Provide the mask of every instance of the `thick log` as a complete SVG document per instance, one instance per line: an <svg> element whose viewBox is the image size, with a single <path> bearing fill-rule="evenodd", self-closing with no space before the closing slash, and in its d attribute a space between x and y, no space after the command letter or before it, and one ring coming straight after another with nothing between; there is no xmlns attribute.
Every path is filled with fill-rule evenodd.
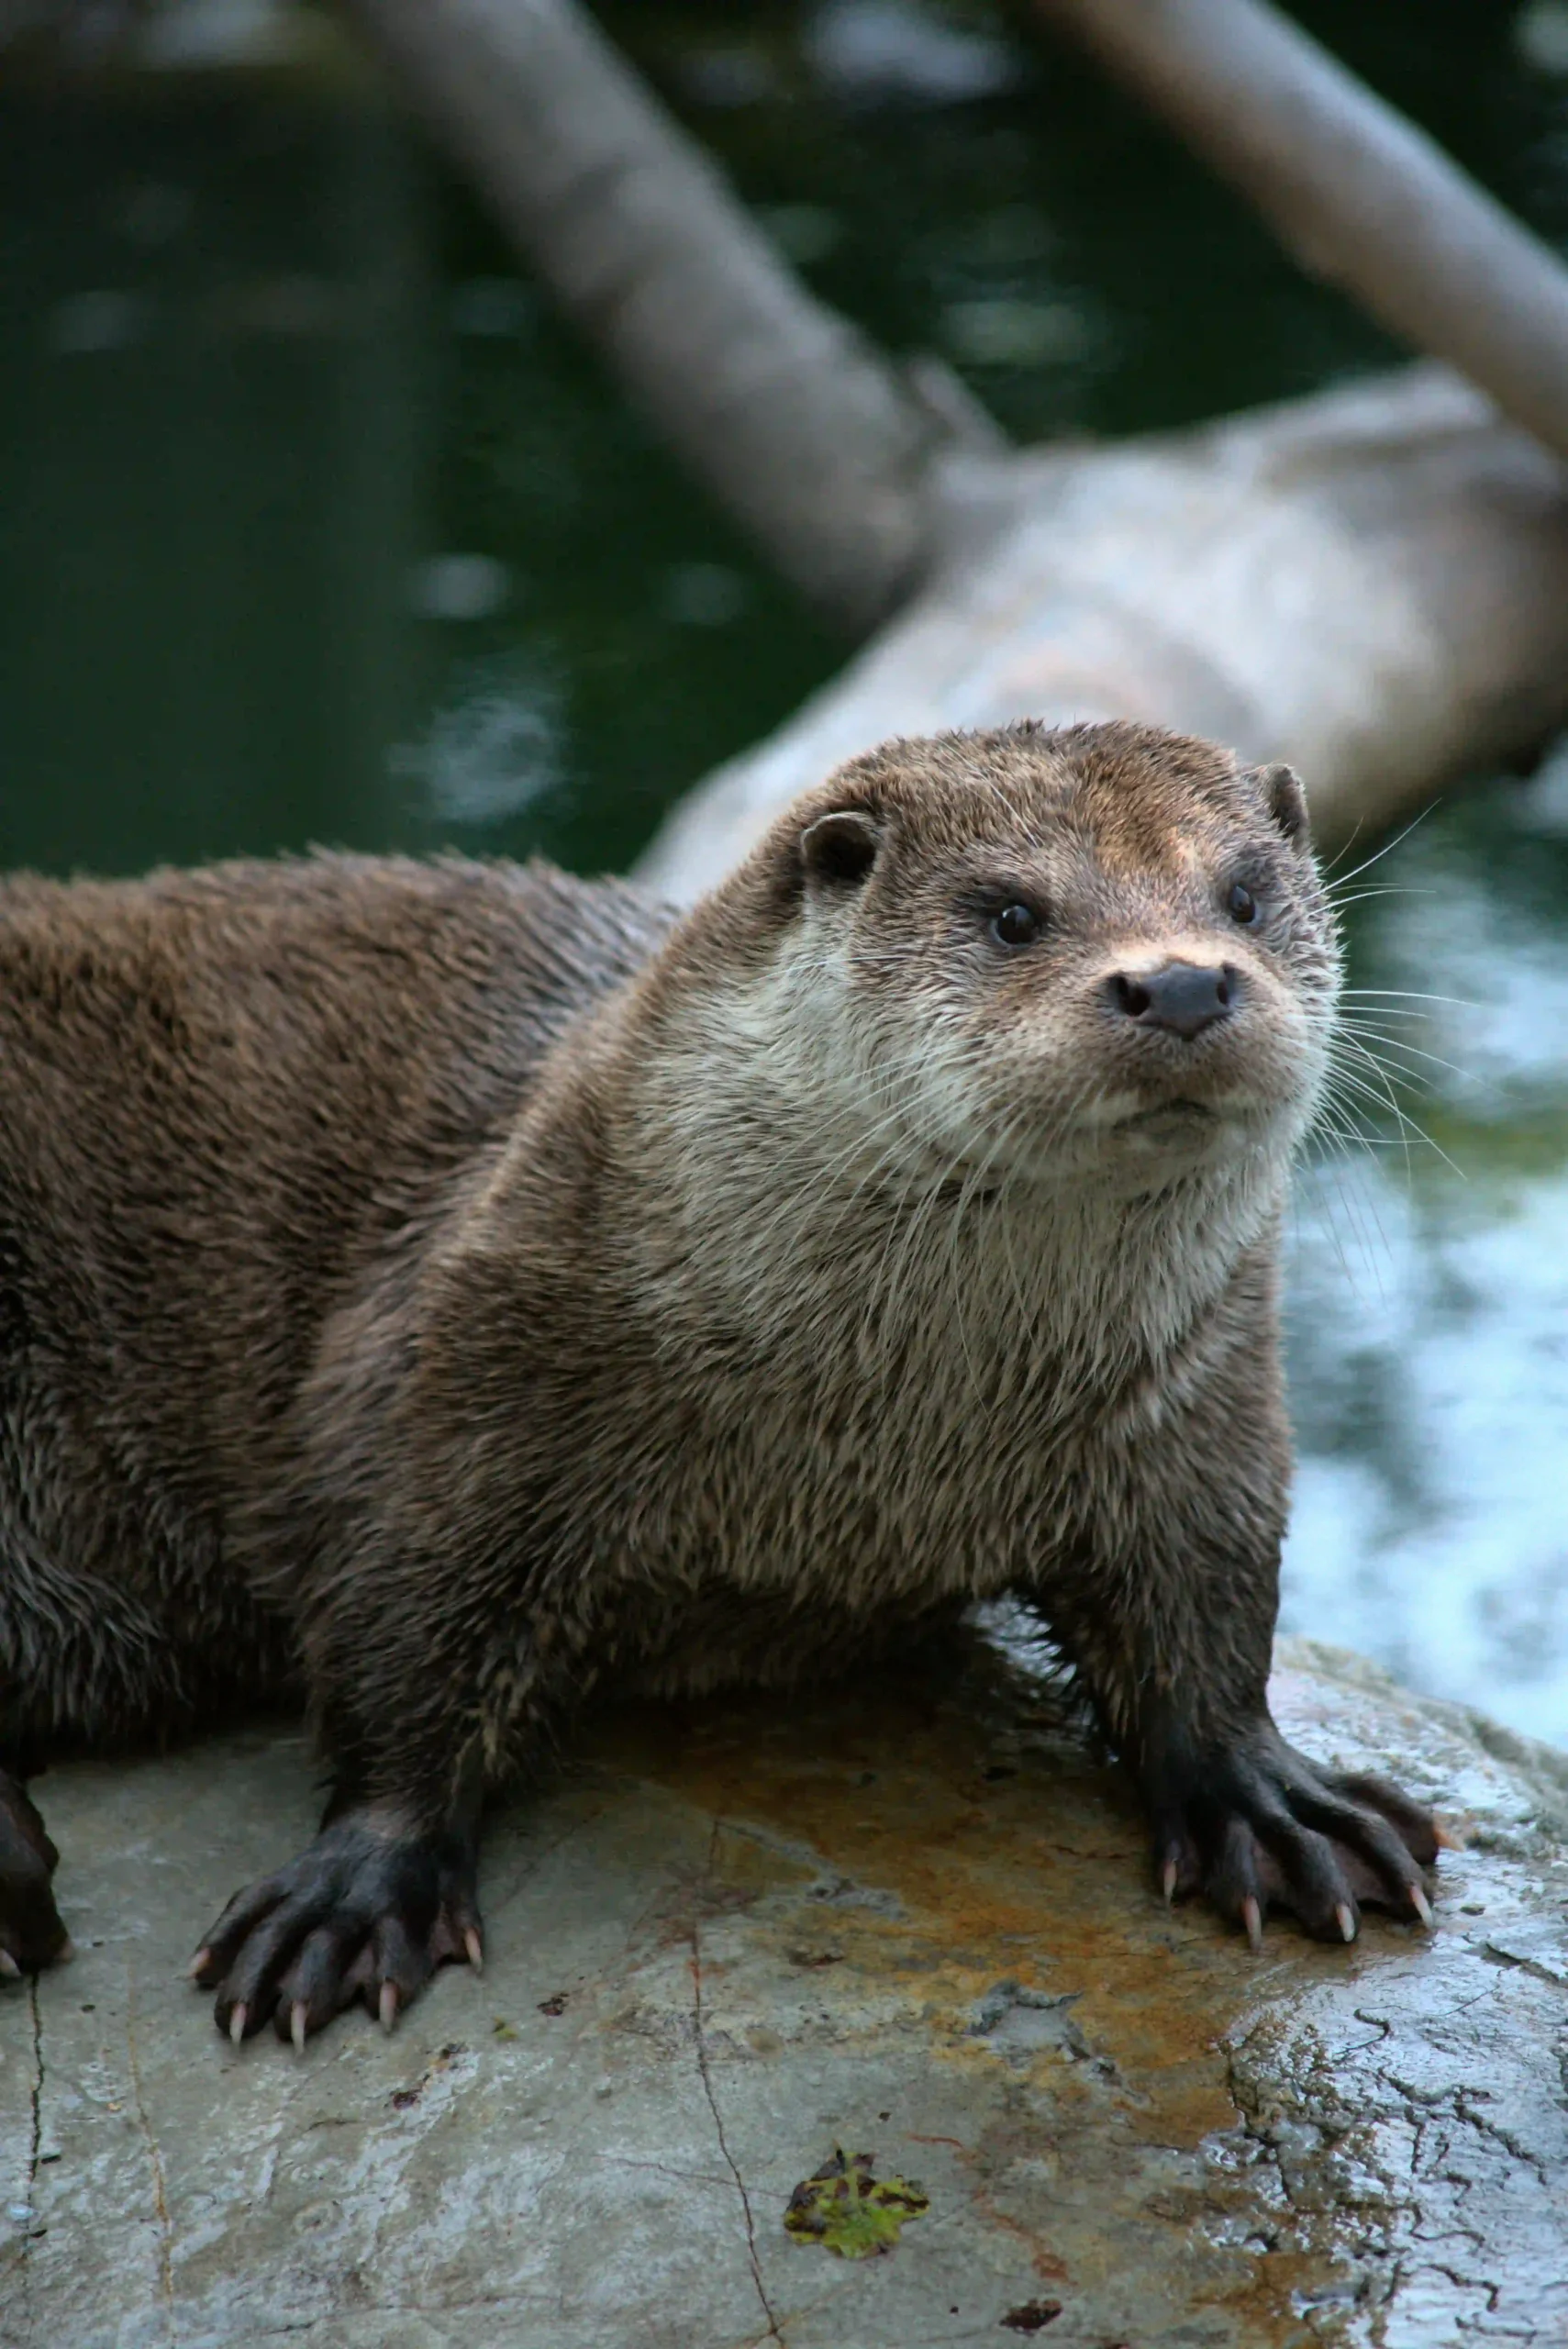
<svg viewBox="0 0 1568 2349"><path fill-rule="evenodd" d="M680 804L641 863L644 876L677 899L692 896L728 870L788 798L853 752L886 736L1040 715L1054 722L1125 714L1228 740L1251 758L1288 758L1307 777L1320 840L1332 844L1358 826L1371 833L1449 778L1527 751L1568 715L1568 485L1561 467L1457 377L1430 365L1171 437L1017 460L1018 516L1008 534L925 592L772 738L724 766Z"/></svg>

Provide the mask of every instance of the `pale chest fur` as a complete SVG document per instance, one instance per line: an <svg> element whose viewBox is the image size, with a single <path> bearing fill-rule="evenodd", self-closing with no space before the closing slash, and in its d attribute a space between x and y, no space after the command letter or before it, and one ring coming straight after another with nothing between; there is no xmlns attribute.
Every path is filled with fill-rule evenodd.
<svg viewBox="0 0 1568 2349"><path fill-rule="evenodd" d="M717 1585L773 1610L872 1618L895 1600L906 1611L995 1594L1040 1574L1084 1537L1087 1519L1126 1487L1128 1458L1206 1377L1217 1334L1208 1309L1236 1249L1236 1190L1164 1212L1015 1188L987 1197L951 1182L917 1199L790 1213L780 1195L748 1220L730 1208L723 1249L706 1247L692 1229L645 1235L639 1286L651 1305L667 1397L601 1540L619 1579L660 1588L669 1605L696 1604ZM737 1239L760 1227L754 1251Z"/></svg>

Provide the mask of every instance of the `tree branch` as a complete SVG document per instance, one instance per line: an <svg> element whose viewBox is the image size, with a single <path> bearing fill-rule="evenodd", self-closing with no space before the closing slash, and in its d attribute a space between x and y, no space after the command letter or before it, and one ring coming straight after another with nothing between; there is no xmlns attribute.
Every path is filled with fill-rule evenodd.
<svg viewBox="0 0 1568 2349"><path fill-rule="evenodd" d="M863 335L808 293L705 157L572 0L349 0L350 11L396 70L402 87L665 440L806 596L856 626L869 626L919 584L947 532L947 451L964 438L963 417L881 357Z"/></svg>
<svg viewBox="0 0 1568 2349"><path fill-rule="evenodd" d="M1035 0L1044 20L1072 32L1259 209L1307 272L1343 286L1378 320L1418 350L1450 361L1544 445L1568 457L1568 273L1551 250L1485 193L1435 144L1263 0Z"/></svg>

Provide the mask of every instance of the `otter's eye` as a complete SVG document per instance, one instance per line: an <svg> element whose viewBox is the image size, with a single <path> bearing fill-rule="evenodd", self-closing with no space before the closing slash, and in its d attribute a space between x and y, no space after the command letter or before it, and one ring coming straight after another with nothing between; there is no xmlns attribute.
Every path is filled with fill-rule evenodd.
<svg viewBox="0 0 1568 2349"><path fill-rule="evenodd" d="M1038 916L1023 903L1013 903L1003 907L993 917L990 927L998 942L1008 948L1021 948L1031 944L1039 935L1040 925Z"/></svg>
<svg viewBox="0 0 1568 2349"><path fill-rule="evenodd" d="M1251 892L1243 884L1236 883L1230 888L1228 898L1228 908L1231 916L1239 924L1251 925L1256 922L1259 917L1259 907Z"/></svg>

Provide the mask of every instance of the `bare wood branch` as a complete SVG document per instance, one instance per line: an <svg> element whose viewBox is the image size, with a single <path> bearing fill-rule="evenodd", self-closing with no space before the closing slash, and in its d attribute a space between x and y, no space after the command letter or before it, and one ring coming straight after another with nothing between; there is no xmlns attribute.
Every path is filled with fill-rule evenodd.
<svg viewBox="0 0 1568 2349"><path fill-rule="evenodd" d="M917 584L947 535L948 454L955 440L953 417L800 283L710 163L573 0L349 0L351 12L397 72L402 86L668 443L811 599L857 625L870 625Z"/></svg>
<svg viewBox="0 0 1568 2349"><path fill-rule="evenodd" d="M1483 191L1429 139L1263 0L1035 0L1045 20L1073 34L1259 208L1306 270L1344 286L1375 317L1418 350L1450 361L1545 445L1568 457L1568 272L1550 250Z"/></svg>
<svg viewBox="0 0 1568 2349"><path fill-rule="evenodd" d="M1318 835L1332 845L1358 825L1372 833L1451 777L1536 744L1568 716L1568 487L1560 466L1448 371L1430 366L1166 438L1016 460L1017 523L981 560L938 580L774 736L725 765L680 804L642 863L644 878L686 899L722 876L787 800L846 757L888 736L1040 716L1054 723L1125 714L1229 741L1251 759L1288 758L1307 778Z"/></svg>

